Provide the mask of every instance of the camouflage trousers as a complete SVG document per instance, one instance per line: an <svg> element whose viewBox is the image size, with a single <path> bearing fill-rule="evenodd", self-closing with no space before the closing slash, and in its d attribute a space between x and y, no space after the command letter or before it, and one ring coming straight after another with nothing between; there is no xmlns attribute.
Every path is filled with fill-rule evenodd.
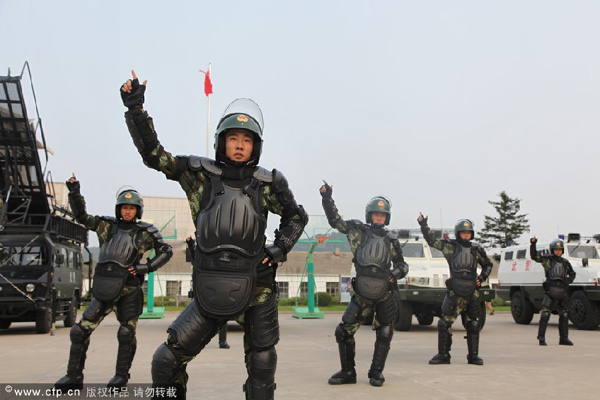
<svg viewBox="0 0 600 400"><path fill-rule="evenodd" d="M467 297L458 296L452 291L448 291L442 305L442 314L441 318L451 326L456 320L459 315L466 309L466 313L467 321L469 321L477 319L481 311L481 303L479 300L479 290L475 290L471 296Z"/></svg>
<svg viewBox="0 0 600 400"><path fill-rule="evenodd" d="M396 308L393 297L392 291L387 291L384 296L377 300L370 300L363 297L357 293L354 294L348 307L342 319L342 329L350 336L354 336L364 320L372 313L374 314L372 329L375 330L383 326L392 325L396 316ZM383 312L383 316L379 314Z"/></svg>
<svg viewBox="0 0 600 400"><path fill-rule="evenodd" d="M105 317L114 311L120 324L129 326L135 332L140 314L142 310L141 304L143 301L143 297L140 299L139 295L143 296L143 293L139 293L141 290L140 286L125 286L117 298L109 302L105 302L94 298L85 310L79 324L84 331L87 337L85 342L89 342L89 338L92 333L101 323ZM139 313L134 310L135 308L139 309ZM130 304L135 301L137 304Z"/></svg>

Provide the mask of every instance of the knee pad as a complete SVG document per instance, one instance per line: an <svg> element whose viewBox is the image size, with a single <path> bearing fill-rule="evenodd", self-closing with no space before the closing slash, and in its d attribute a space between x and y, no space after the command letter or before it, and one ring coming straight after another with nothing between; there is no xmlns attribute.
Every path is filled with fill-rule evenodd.
<svg viewBox="0 0 600 400"><path fill-rule="evenodd" d="M541 321L548 322L550 318L550 312L548 311L542 311L540 315L540 319Z"/></svg>
<svg viewBox="0 0 600 400"><path fill-rule="evenodd" d="M478 320L469 320L471 321L467 321L467 333L478 333L479 331L479 324Z"/></svg>
<svg viewBox="0 0 600 400"><path fill-rule="evenodd" d="M101 312L104 306L103 302L100 301L94 297L84 312L82 318L92 322L98 321Z"/></svg>
<svg viewBox="0 0 600 400"><path fill-rule="evenodd" d="M451 331L452 323L443 319L444 318L439 318L438 323L438 331L444 331L450 334L451 334Z"/></svg>
<svg viewBox="0 0 600 400"><path fill-rule="evenodd" d="M135 338L135 330L131 327L128 325L121 325L118 331L117 336L119 344L130 344Z"/></svg>
<svg viewBox="0 0 600 400"><path fill-rule="evenodd" d="M274 379L277 361L277 355L274 346L262 351L251 350L247 355L248 373L252 380L264 382L270 382Z"/></svg>
<svg viewBox="0 0 600 400"><path fill-rule="evenodd" d="M85 341L89 336L89 334L83 329L79 323L75 323L72 327L70 331L70 339L72 344L79 345L84 343Z"/></svg>
<svg viewBox="0 0 600 400"><path fill-rule="evenodd" d="M352 336L348 334L348 333L344 328L344 327L343 323L340 323L336 328L335 332L336 342L339 343L350 343Z"/></svg>
<svg viewBox="0 0 600 400"><path fill-rule="evenodd" d="M174 378L183 367L180 357L176 354L171 346L164 343L159 347L154 354L151 365L152 367L151 371L153 383L163 384L172 382Z"/></svg>
<svg viewBox="0 0 600 400"><path fill-rule="evenodd" d="M342 320L344 323L351 324L358 322L362 309L355 301L351 300L343 315Z"/></svg>
<svg viewBox="0 0 600 400"><path fill-rule="evenodd" d="M385 343L388 347L391 343L392 338L394 332L392 327L390 326L381 326L383 327L377 329L376 332L376 340L379 342Z"/></svg>

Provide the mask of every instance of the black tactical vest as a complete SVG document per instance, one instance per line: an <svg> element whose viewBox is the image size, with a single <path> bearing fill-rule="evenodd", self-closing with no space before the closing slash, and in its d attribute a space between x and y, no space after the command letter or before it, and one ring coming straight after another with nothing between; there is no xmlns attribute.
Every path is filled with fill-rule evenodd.
<svg viewBox="0 0 600 400"><path fill-rule="evenodd" d="M126 230L117 227L115 232L111 235L109 239L100 249L98 264L109 263L113 263L125 268L129 268L129 266L133 265L138 255L138 245L135 240L136 235L139 231L136 227Z"/></svg>
<svg viewBox="0 0 600 400"><path fill-rule="evenodd" d="M457 243L455 247L456 251L450 260L450 274L451 276L449 288L457 295L463 297L470 297L476 289L477 267L476 248L472 246L470 247L464 247Z"/></svg>
<svg viewBox="0 0 600 400"><path fill-rule="evenodd" d="M386 231L383 237L375 235L369 227L363 226L361 229L363 233L364 242L360 244L356 252L355 261L356 274L355 289L360 295L368 299L375 300L380 299L387 291L389 285L390 269L392 259L392 255L390 247L390 241Z"/></svg>
<svg viewBox="0 0 600 400"><path fill-rule="evenodd" d="M551 267L546 273L547 279L551 281L558 281L567 282L567 269L565 265L561 259L553 258L551 261Z"/></svg>

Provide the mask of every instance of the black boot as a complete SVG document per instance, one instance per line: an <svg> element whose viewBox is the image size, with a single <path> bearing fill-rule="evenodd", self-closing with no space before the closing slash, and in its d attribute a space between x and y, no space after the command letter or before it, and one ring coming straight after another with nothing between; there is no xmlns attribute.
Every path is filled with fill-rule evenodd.
<svg viewBox="0 0 600 400"><path fill-rule="evenodd" d="M559 337L560 335L559 345L564 345L573 346L573 342L568 338L568 315L569 314L565 313L559 316Z"/></svg>
<svg viewBox="0 0 600 400"><path fill-rule="evenodd" d="M479 340L479 322L476 320L472 320L467 322L467 338L468 354L467 356L468 364L479 365L483 365L483 359L478 356Z"/></svg>
<svg viewBox="0 0 600 400"><path fill-rule="evenodd" d="M545 334L547 327L550 315L551 314L547 311L542 311L540 317L538 332L538 334L537 338L540 346L547 346L547 344L545 340Z"/></svg>
<svg viewBox="0 0 600 400"><path fill-rule="evenodd" d="M371 366L368 375L370 384L373 386L382 386L385 380L385 379L382 373L390 349L390 345L393 334L393 328L390 326L384 326L376 330L376 339L374 352Z"/></svg>
<svg viewBox="0 0 600 400"><path fill-rule="evenodd" d="M452 335L449 330L451 330L447 323L441 317L438 321L438 353L430 361L429 359L429 364L435 365L444 364L450 364L450 348L452 341Z"/></svg>
<svg viewBox="0 0 600 400"><path fill-rule="evenodd" d="M333 385L348 384L356 384L356 375L354 357L355 359L355 344L353 339L350 341L343 343L338 343L341 366L342 369L330 377L328 383Z"/></svg>
<svg viewBox="0 0 600 400"><path fill-rule="evenodd" d="M219 331L219 348L224 349L228 349L231 347L230 346L227 341L227 322Z"/></svg>
<svg viewBox="0 0 600 400"><path fill-rule="evenodd" d="M85 363L86 354L89 344L88 337L79 324L75 324L71 329L70 333L71 343L68 365L67 366L67 374L58 380L54 385L55 388L63 390L76 389L83 389L83 371Z"/></svg>
<svg viewBox="0 0 600 400"><path fill-rule="evenodd" d="M107 387L118 388L125 388L130 377L129 372L136 350L137 344L135 336L135 332L132 328L123 325L119 330L118 335L119 344L117 358L115 376L108 382Z"/></svg>

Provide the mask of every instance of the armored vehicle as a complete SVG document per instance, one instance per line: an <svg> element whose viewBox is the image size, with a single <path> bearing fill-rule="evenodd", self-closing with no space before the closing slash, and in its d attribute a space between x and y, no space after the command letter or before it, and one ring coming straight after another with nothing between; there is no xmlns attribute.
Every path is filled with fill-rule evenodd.
<svg viewBox="0 0 600 400"><path fill-rule="evenodd" d="M23 73L26 69L30 74L27 62L19 76L0 76L0 329L8 329L13 322L34 321L37 333L48 333L56 320L63 320L66 327L74 325L83 293L83 250L87 251L87 256L91 261L91 255L87 248L88 236L86 228L75 222L72 214L65 208L57 205L50 174L42 167L41 152L47 165L48 153L36 103L36 118L28 119L22 83ZM31 84L31 93L35 96ZM41 142L37 140L38 133Z"/></svg>
<svg viewBox="0 0 600 400"><path fill-rule="evenodd" d="M593 237L583 237L575 232L567 235L563 257L568 259L576 273L576 279L569 287L570 304L569 309L569 317L571 321L578 329L591 330L596 330L600 322L600 289L598 285L600 278L600 234ZM542 285L545 280L545 274L542 265L530 259L530 245L510 246L502 249L499 267L497 293L499 298L511 301L511 310L513 318L517 324L528 324L532 321L534 314L540 312L545 292ZM549 243L538 242L536 248L539 254L549 254Z"/></svg>

